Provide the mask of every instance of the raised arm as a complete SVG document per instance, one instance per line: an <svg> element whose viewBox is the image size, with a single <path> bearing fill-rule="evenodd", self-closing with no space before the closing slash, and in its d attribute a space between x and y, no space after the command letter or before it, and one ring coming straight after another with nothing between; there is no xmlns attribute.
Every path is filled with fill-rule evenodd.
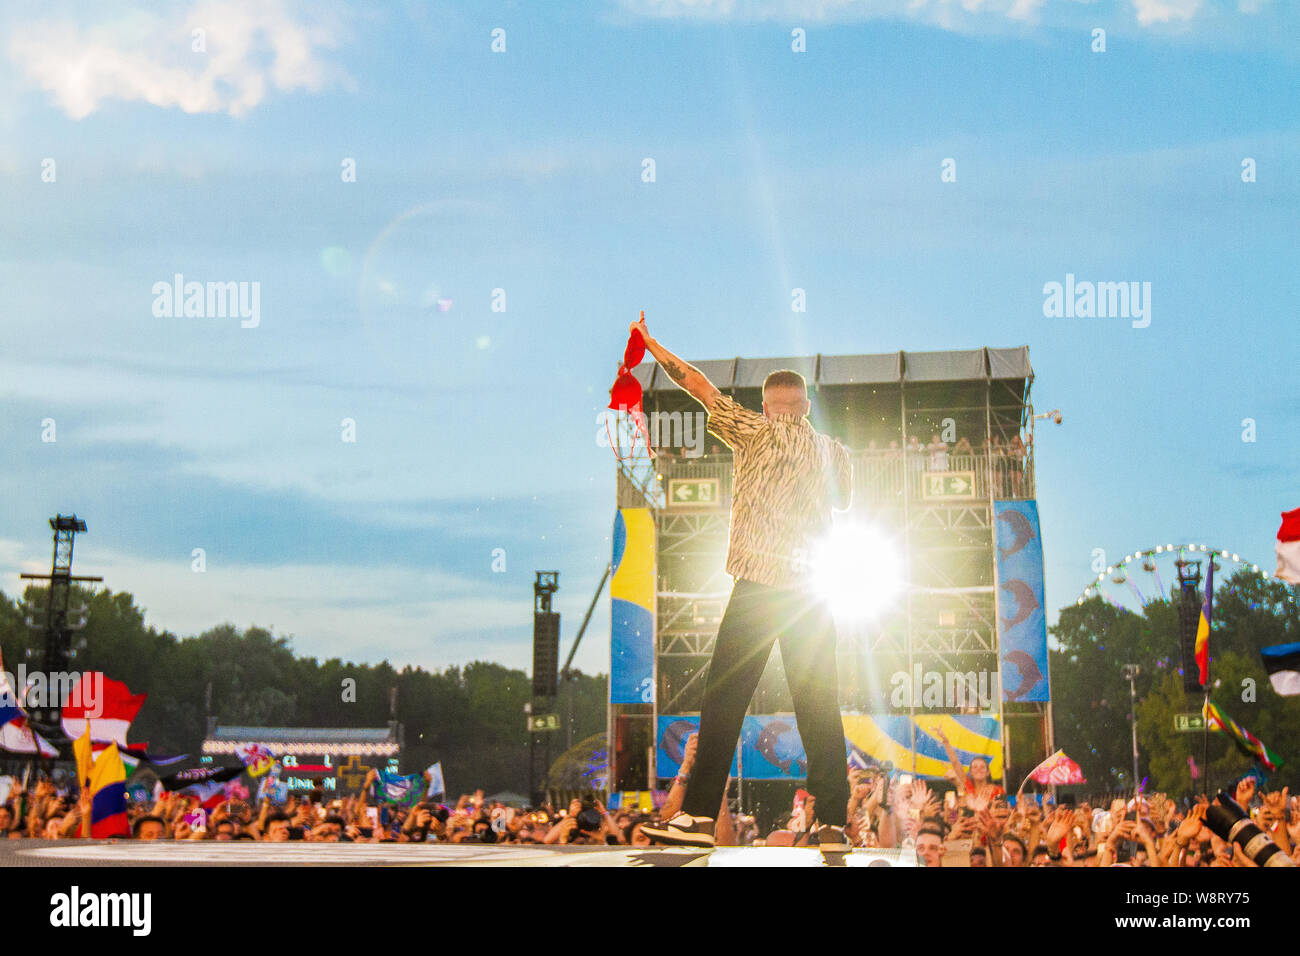
<svg viewBox="0 0 1300 956"><path fill-rule="evenodd" d="M713 411L713 403L722 393L696 368L664 347L648 333L645 322L642 320L631 324L630 329L640 332L651 354L668 375L681 387L703 404L709 411Z"/></svg>
<svg viewBox="0 0 1300 956"><path fill-rule="evenodd" d="M948 757L956 778L959 797L966 792L967 780L967 774L961 762L959 755L942 730L937 726L931 734L940 741Z"/></svg>

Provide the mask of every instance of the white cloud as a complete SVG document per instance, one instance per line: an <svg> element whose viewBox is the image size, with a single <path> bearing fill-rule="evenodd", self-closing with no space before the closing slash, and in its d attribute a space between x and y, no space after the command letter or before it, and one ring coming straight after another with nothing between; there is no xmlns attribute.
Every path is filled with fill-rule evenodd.
<svg viewBox="0 0 1300 956"><path fill-rule="evenodd" d="M69 20L44 20L14 25L7 53L22 77L51 94L58 107L75 120L87 117L109 100L140 101L189 113L227 113L238 117L265 101L270 92L317 91L344 76L320 58L321 50L339 45L341 29L333 17L298 17L290 0L201 0L187 9L126 13L88 27ZM203 52L193 50L195 31L202 30Z"/></svg>
<svg viewBox="0 0 1300 956"><path fill-rule="evenodd" d="M1138 22L1143 26L1148 26L1154 23L1168 23L1174 21L1190 21L1198 12L1201 6L1201 0L1133 0Z"/></svg>

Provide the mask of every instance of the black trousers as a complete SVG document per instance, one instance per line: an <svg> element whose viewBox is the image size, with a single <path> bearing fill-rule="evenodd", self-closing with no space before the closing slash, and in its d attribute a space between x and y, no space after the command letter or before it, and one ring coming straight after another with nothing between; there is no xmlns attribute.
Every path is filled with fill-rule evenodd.
<svg viewBox="0 0 1300 956"><path fill-rule="evenodd" d="M838 698L835 624L826 602L794 590L777 589L743 579L736 581L718 632L707 677L695 763L682 809L691 816L717 817L745 714L775 642L779 640L784 667L794 705L798 729L808 759L807 788L816 798L815 814L820 824L844 826L849 795L846 750Z"/></svg>

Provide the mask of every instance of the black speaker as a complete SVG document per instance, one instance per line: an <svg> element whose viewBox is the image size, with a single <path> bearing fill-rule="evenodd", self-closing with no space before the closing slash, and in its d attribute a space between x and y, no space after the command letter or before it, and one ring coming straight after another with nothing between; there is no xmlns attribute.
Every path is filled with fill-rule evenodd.
<svg viewBox="0 0 1300 956"><path fill-rule="evenodd" d="M555 697L557 693L557 686L560 616L558 612L535 612L534 621L533 694L536 697Z"/></svg>

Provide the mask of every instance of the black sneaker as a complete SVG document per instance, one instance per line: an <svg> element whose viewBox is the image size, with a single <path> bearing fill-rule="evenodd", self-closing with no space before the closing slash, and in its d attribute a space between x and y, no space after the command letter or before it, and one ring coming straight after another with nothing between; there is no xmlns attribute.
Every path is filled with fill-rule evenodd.
<svg viewBox="0 0 1300 956"><path fill-rule="evenodd" d="M694 817L685 813L679 813L666 823L657 826L643 825L641 830L657 844L709 848L715 847L714 827L715 819L707 817Z"/></svg>
<svg viewBox="0 0 1300 956"><path fill-rule="evenodd" d="M846 853L851 851L852 847L843 828L831 825L822 825L817 830L818 846L823 853Z"/></svg>

